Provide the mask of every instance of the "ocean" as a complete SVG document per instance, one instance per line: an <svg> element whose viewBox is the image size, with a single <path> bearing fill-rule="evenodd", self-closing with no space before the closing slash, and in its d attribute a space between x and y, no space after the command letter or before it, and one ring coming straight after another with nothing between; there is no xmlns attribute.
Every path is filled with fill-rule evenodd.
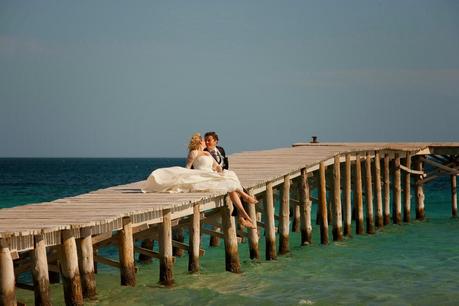
<svg viewBox="0 0 459 306"><path fill-rule="evenodd" d="M219 248L207 248L209 238L203 235L202 244L206 250L205 256L201 258L201 272L193 275L187 272L188 256L178 257L174 267L175 287L165 288L158 284L159 266L157 261L147 265L138 263L137 286L133 288L119 286L119 272L112 268L100 265L97 280L98 300L87 302L88 305L423 305L459 305L459 219L451 218L449 179L445 178L425 186L427 221L421 222L414 221L414 198L412 206L412 223L386 226L374 235L355 235L340 242L331 242L326 246L320 245L319 229L313 221L313 245L299 247L300 237L298 233L291 233L290 244L291 252L273 261L265 261L263 235L260 241L261 260L256 261L250 260L247 243L240 244L239 251L243 273L235 274L225 272L223 243ZM3 208L57 199L111 186L145 179L151 171L159 167L183 165L185 158L121 158L117 159L95 158L91 159L71 158L30 158L24 159L0 158L0 207ZM54 305L64 305L62 284L55 284L50 286ZM33 305L33 292L17 289L18 300ZM116 249L108 248L103 250L106 256L116 257ZM31 278L25 274L20 277L26 281Z"/></svg>

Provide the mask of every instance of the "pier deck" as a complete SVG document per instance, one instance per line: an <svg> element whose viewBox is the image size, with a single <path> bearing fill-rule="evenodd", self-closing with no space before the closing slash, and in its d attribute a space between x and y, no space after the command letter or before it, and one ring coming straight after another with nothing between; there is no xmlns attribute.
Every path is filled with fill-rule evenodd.
<svg viewBox="0 0 459 306"><path fill-rule="evenodd" d="M112 237L125 231L128 225L134 234L149 230L162 244L166 244L166 250L156 254L159 258L170 258L167 241L170 237L162 235L169 232L163 225L169 222L171 228L180 224L181 220L187 220L188 227L204 218L207 212L214 213L229 205L225 194L199 193L182 193L178 194L158 193L142 193L140 189L143 181L94 191L89 193L44 203L32 204L0 210L0 241L3 255L8 249L12 256L2 255L0 259L4 264L26 256L19 256L37 248L37 240L42 241L44 249L59 246L63 247L68 237L80 240L88 236L94 239L91 245ZM400 171L396 164L400 162L400 158L410 160L404 167L411 171L411 158L417 156L445 156L449 158L432 160L431 165L439 164L437 174L443 171L454 175L457 164L455 160L459 152L459 143L296 143L292 147L269 150L244 152L233 154L229 157L230 169L236 172L243 186L253 194L264 194L263 205L272 205L272 188L284 185L296 178L303 180L303 188L307 185L308 173L315 173L320 177L324 167L344 163L355 166L357 156L359 162L367 160L368 165L379 164L379 158L385 156L396 165L396 169L391 171L391 175ZM225 210L222 210L222 221L210 221L211 224L221 225L226 246L231 244L235 235L234 220L225 219ZM309 200L309 196L300 193L300 204L304 210ZM306 208L304 216L302 211L302 222L310 222ZM274 231L271 224L265 224L265 231ZM112 264L121 268L124 260L120 259L120 263ZM371 172L367 172L367 178L371 184ZM8 304L5 295L2 295L4 305ZM326 205L326 195L322 195L325 199L318 199ZM9 278L2 269L2 278ZM154 252L142 251L154 257ZM15 269L20 269L21 264L15 264ZM192 242L186 249L192 249ZM338 188L338 193L346 187ZM367 215L367 220L372 218L372 215ZM289 208L291 200L287 197ZM201 217L192 219L197 214ZM77 302L68 304L79 304L77 297ZM284 213L281 217L287 218ZM72 292L70 296L78 293ZM345 189L350 189L350 184Z"/></svg>

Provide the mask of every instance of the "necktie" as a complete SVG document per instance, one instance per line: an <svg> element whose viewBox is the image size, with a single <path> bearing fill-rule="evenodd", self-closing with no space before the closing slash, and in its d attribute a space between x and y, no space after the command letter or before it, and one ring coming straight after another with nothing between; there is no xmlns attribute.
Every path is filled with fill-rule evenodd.
<svg viewBox="0 0 459 306"><path fill-rule="evenodd" d="M219 165L221 161L220 155L216 149L214 150L213 151L212 149L211 154L217 162Z"/></svg>

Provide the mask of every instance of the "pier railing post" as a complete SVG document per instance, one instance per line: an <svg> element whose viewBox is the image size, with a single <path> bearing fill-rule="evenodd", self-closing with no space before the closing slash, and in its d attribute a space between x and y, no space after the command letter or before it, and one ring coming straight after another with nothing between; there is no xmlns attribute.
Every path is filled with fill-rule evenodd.
<svg viewBox="0 0 459 306"><path fill-rule="evenodd" d="M225 198L226 205L221 208L222 214L222 221L224 238L225 252L225 263L226 271L236 273L240 273L240 263L238 251L238 247L236 231L235 221L233 216L231 215L233 210L233 204L230 199L228 195Z"/></svg>
<svg viewBox="0 0 459 306"><path fill-rule="evenodd" d="M201 239L200 228L201 230L200 213L200 203L193 205L193 213L192 220L189 231L189 258L188 271L193 273L199 271L200 267L200 263L199 254Z"/></svg>
<svg viewBox="0 0 459 306"><path fill-rule="evenodd" d="M401 224L401 178L400 161L400 157L398 153L395 154L394 165L394 174L393 195L394 199L393 200L393 223L396 224Z"/></svg>
<svg viewBox="0 0 459 306"><path fill-rule="evenodd" d="M85 298L94 299L96 296L96 282L94 268L93 246L91 232L91 228L84 228L80 231L79 248L79 266L83 296Z"/></svg>
<svg viewBox="0 0 459 306"><path fill-rule="evenodd" d="M289 252L289 216L290 194L290 176L285 174L284 178L284 182L282 188L282 199L279 212L279 254L281 255L285 254Z"/></svg>
<svg viewBox="0 0 459 306"><path fill-rule="evenodd" d="M259 259L259 240L258 227L254 227L256 228L249 228L248 231L249 249L250 259ZM246 206L247 210L248 213L252 221L256 222L258 218L256 209L255 205L250 204ZM253 196L253 191L249 189L249 194Z"/></svg>
<svg viewBox="0 0 459 306"><path fill-rule="evenodd" d="M375 181L376 203L376 227L379 228L383 227L384 222L383 219L383 208L382 195L381 176L381 172L380 153L378 150L375 154L374 164L375 166Z"/></svg>
<svg viewBox="0 0 459 306"><path fill-rule="evenodd" d="M333 222L333 228L332 232L334 241L341 241L343 238L342 217L341 194L341 177L340 170L341 172L340 166L341 168L340 156L336 155L334 158L333 179L334 179L333 188L334 188L333 193L334 197L333 206L333 215L334 213Z"/></svg>
<svg viewBox="0 0 459 306"><path fill-rule="evenodd" d="M119 232L119 250L121 285L126 286L130 286L134 287L136 284L135 268L134 253L134 244L133 239L131 217L123 217L122 220L123 227Z"/></svg>
<svg viewBox="0 0 459 306"><path fill-rule="evenodd" d="M345 179L344 194L345 204L344 202L345 207L344 212L345 212L344 225L344 235L349 237L352 233L352 214L351 191L351 156L350 154L346 154L345 165Z"/></svg>
<svg viewBox="0 0 459 306"><path fill-rule="evenodd" d="M390 224L390 187L391 189L390 182L390 156L387 152L384 156L384 225L386 225Z"/></svg>
<svg viewBox="0 0 459 306"><path fill-rule="evenodd" d="M275 229L274 206L273 186L271 181L266 184L265 202L264 200L265 208L265 240L266 244L265 246L266 256L266 260L271 260L276 259L277 255L276 256Z"/></svg>
<svg viewBox="0 0 459 306"><path fill-rule="evenodd" d="M359 153L356 154L355 169L355 187L354 204L356 216L356 234L360 235L364 233L364 225L363 206L362 183L361 162L361 158Z"/></svg>
<svg viewBox="0 0 459 306"><path fill-rule="evenodd" d="M160 273L159 282L165 286L169 286L173 285L174 281L173 276L173 263L174 261L172 245L172 226L171 213L170 209L164 209L162 212L162 223L160 224L159 243L160 265Z"/></svg>
<svg viewBox="0 0 459 306"><path fill-rule="evenodd" d="M48 261L47 261L46 244L43 235L34 235L34 248L32 254L33 266L32 270L32 274L34 289L35 305L49 306L52 305L50 297L49 286Z"/></svg>
<svg viewBox="0 0 459 306"><path fill-rule="evenodd" d="M375 232L374 220L373 203L373 197L372 174L372 162L370 152L366 152L366 161L365 165L366 177L366 209L367 215L366 219L367 231L368 234L374 234Z"/></svg>
<svg viewBox="0 0 459 306"><path fill-rule="evenodd" d="M451 207L452 217L457 217L457 192L456 175L452 175L450 176L451 186Z"/></svg>
<svg viewBox="0 0 459 306"><path fill-rule="evenodd" d="M310 188L308 180L308 174L305 168L302 168L299 182L300 200L300 204L301 226L301 245L307 245L312 244L312 232L311 209L312 203L310 197Z"/></svg>
<svg viewBox="0 0 459 306"><path fill-rule="evenodd" d="M424 177L421 175L417 178L416 183L416 220L417 220L421 221L425 219L424 198L425 199L423 184L424 186ZM415 160L415 164L416 170L423 171L423 163L420 157L418 155Z"/></svg>
<svg viewBox="0 0 459 306"><path fill-rule="evenodd" d="M410 222L411 208L411 177L409 172L405 171L404 194L405 195L404 200L403 222L408 223ZM407 154L406 152L406 167L411 170L411 159L412 155L408 152Z"/></svg>
<svg viewBox="0 0 459 306"><path fill-rule="evenodd" d="M6 240L0 239L0 295L0 305L9 306L15 306L16 304L15 276L14 269L13 260L10 251L9 246Z"/></svg>
<svg viewBox="0 0 459 306"><path fill-rule="evenodd" d="M324 162L320 162L319 168L320 184L319 194L320 218L320 224L321 244L328 245L328 218L327 204L326 181L326 167Z"/></svg>
<svg viewBox="0 0 459 306"><path fill-rule="evenodd" d="M64 296L66 305L83 305L83 298L78 263L77 249L74 235L71 230L63 230L61 233L61 244L59 248L59 262L64 291Z"/></svg>

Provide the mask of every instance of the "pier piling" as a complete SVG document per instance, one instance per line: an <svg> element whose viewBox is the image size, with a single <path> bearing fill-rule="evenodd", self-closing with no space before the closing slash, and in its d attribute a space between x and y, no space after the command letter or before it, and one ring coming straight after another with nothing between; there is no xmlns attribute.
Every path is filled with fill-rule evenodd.
<svg viewBox="0 0 459 306"><path fill-rule="evenodd" d="M80 276L79 272L77 250L75 238L73 232L70 230L63 230L61 233L61 238L62 242L59 248L59 264L62 277L64 292L65 304L68 306L83 305L83 299Z"/></svg>
<svg viewBox="0 0 459 306"><path fill-rule="evenodd" d="M342 217L341 196L341 185L340 162L340 156L336 155L334 158L333 179L334 179L333 188L333 194L334 198L333 205L333 227L332 232L334 241L341 241L343 238Z"/></svg>
<svg viewBox="0 0 459 306"><path fill-rule="evenodd" d="M188 271L194 273L200 271L200 264L199 253L201 238L200 230L201 226L200 216L200 204L196 204L193 206L193 210L192 221L189 230L189 256Z"/></svg>
<svg viewBox="0 0 459 306"><path fill-rule="evenodd" d="M403 220L406 224L410 222L411 214L411 176L409 172L405 171L404 193L405 197L404 198L404 203ZM406 153L406 167L411 170L411 155L408 151L408 153Z"/></svg>
<svg viewBox="0 0 459 306"><path fill-rule="evenodd" d="M352 190L351 183L351 155L346 153L345 160L345 174L344 197L344 206L345 206L344 210L345 214L344 223L344 235L348 237L352 236L352 217L351 188Z"/></svg>
<svg viewBox="0 0 459 306"><path fill-rule="evenodd" d="M281 255L285 254L289 252L289 220L290 188L290 175L285 175L284 178L284 182L282 186L282 198L280 207L279 212L279 254Z"/></svg>
<svg viewBox="0 0 459 306"><path fill-rule="evenodd" d="M305 168L301 169L299 184L300 198L301 234L301 245L307 245L312 244L312 232L311 209L312 203L310 199L310 187L308 179L309 175Z"/></svg>
<svg viewBox="0 0 459 306"><path fill-rule="evenodd" d="M400 157L398 153L395 154L394 163L394 174L393 195L393 223L396 224L401 224L401 178L400 161Z"/></svg>
<svg viewBox="0 0 459 306"><path fill-rule="evenodd" d="M34 235L34 248L32 254L33 266L32 271L32 275L34 287L34 291L35 305L49 306L52 305L51 302L49 288L49 281L48 266L47 259L46 246L43 235Z"/></svg>
<svg viewBox="0 0 459 306"><path fill-rule="evenodd" d="M250 258L251 259L259 259L259 240L258 227L252 229L248 229L249 250ZM252 221L257 222L258 218L257 214L256 207L255 205L248 204L247 207L247 211ZM253 196L253 190L249 190L249 194Z"/></svg>
<svg viewBox="0 0 459 306"><path fill-rule="evenodd" d="M160 225L159 246L160 264L160 273L159 282L163 285L168 286L172 286L174 282L173 275L173 265L174 261L172 245L172 234L171 213L170 209L164 209L162 212L162 222Z"/></svg>
<svg viewBox="0 0 459 306"><path fill-rule="evenodd" d="M359 153L356 154L355 169L355 186L354 203L356 218L355 216L356 222L356 234L360 235L364 233L364 225L363 204L362 183L361 162L361 158Z"/></svg>
<svg viewBox="0 0 459 306"><path fill-rule="evenodd" d="M226 204L221 208L222 216L223 231L224 235L225 255L225 263L226 271L236 273L240 273L240 263L238 251L238 247L236 231L235 221L233 216L231 215L234 208L229 196L226 196L225 199Z"/></svg>
<svg viewBox="0 0 459 306"><path fill-rule="evenodd" d="M375 232L374 220L373 203L373 197L372 174L372 160L370 152L366 152L365 168L366 176L366 205L366 230L367 234L374 234Z"/></svg>
<svg viewBox="0 0 459 306"><path fill-rule="evenodd" d="M320 162L319 169L320 182L319 197L320 224L321 244L328 245L328 218L327 204L326 181L326 167L324 162Z"/></svg>
<svg viewBox="0 0 459 306"><path fill-rule="evenodd" d="M123 217L122 220L123 227L119 232L119 252L120 268L121 286L130 286L135 287L136 283L135 269L134 252L134 245L132 231L132 225L130 217Z"/></svg>
<svg viewBox="0 0 459 306"><path fill-rule="evenodd" d="M376 151L378 152L375 152L374 164L375 174L375 181L376 203L376 227L379 228L383 227L384 222L383 219L383 207L382 194L381 177L381 173L380 152Z"/></svg>
<svg viewBox="0 0 459 306"><path fill-rule="evenodd" d="M91 228L84 228L80 231L79 248L79 267L81 280L82 292L84 298L94 299L96 296L96 282L94 269L93 246L91 232Z"/></svg>
<svg viewBox="0 0 459 306"><path fill-rule="evenodd" d="M416 220L422 221L425 219L424 202L425 197L423 188L424 182L424 177L421 175L417 178L416 183ZM418 155L415 160L415 164L416 170L423 171L423 164L422 160Z"/></svg>
<svg viewBox="0 0 459 306"><path fill-rule="evenodd" d="M266 260L271 260L276 259L277 255L276 254L275 220L274 215L274 205L273 186L272 182L266 183L266 191L264 204L265 204L265 217L264 221L265 227L265 237L266 247L265 245L266 253Z"/></svg>
<svg viewBox="0 0 459 306"><path fill-rule="evenodd" d="M14 270L13 261L7 242L0 238L0 293L0 305L5 306L15 306L16 304L15 277Z"/></svg>
<svg viewBox="0 0 459 306"><path fill-rule="evenodd" d="M384 156L384 225L386 225L390 224L390 190L391 186L390 185L390 156L387 152Z"/></svg>

